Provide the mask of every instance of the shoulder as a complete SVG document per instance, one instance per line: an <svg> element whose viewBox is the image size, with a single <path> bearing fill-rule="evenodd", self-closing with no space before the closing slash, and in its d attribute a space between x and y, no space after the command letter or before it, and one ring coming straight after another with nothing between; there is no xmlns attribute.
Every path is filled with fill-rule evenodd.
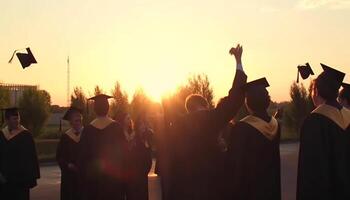
<svg viewBox="0 0 350 200"><path fill-rule="evenodd" d="M310 113L305 119L302 125L302 127L307 127L311 125L312 126L320 126L320 127L325 123L330 122L330 120L325 116L321 114L317 113Z"/></svg>
<svg viewBox="0 0 350 200"><path fill-rule="evenodd" d="M231 137L247 137L250 131L254 130L254 128L248 124L244 122L240 121L238 122L233 125L232 126L230 132Z"/></svg>

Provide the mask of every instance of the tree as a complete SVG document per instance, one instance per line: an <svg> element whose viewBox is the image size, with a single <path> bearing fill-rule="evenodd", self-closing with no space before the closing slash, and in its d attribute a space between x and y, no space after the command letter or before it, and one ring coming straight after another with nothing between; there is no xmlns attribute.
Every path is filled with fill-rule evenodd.
<svg viewBox="0 0 350 200"><path fill-rule="evenodd" d="M103 91L97 84L94 89L94 95L96 96L104 93L103 92Z"/></svg>
<svg viewBox="0 0 350 200"><path fill-rule="evenodd" d="M91 113L87 110L88 102L88 101L84 92L83 93L83 89L80 87L75 87L72 95L71 96L71 106L74 107L81 109L83 112L83 123L86 124L90 121L91 121L92 118L93 117L88 114Z"/></svg>
<svg viewBox="0 0 350 200"><path fill-rule="evenodd" d="M140 115L144 115L149 111L151 104L152 103L150 99L145 93L142 88L138 88L140 89L136 90L133 96L133 98L131 102L131 114L133 119L137 119Z"/></svg>
<svg viewBox="0 0 350 200"><path fill-rule="evenodd" d="M120 83L117 81L114 87L114 89L112 89L113 102L111 104L110 114L113 118L118 112L128 112L129 110L128 94L124 91L122 91Z"/></svg>
<svg viewBox="0 0 350 200"><path fill-rule="evenodd" d="M9 90L1 86L0 87L0 108L4 108L8 106L9 106L10 102L10 95Z"/></svg>
<svg viewBox="0 0 350 200"><path fill-rule="evenodd" d="M285 118L284 122L286 125L288 127L297 133L299 133L300 128L303 122L306 117L311 111L313 109L311 100L309 95L303 84L300 84L300 85L295 82L292 83L290 90L290 95L291 99L290 104L286 107L285 114Z"/></svg>
<svg viewBox="0 0 350 200"><path fill-rule="evenodd" d="M203 96L207 101L209 104L210 108L212 108L214 107L213 98L213 90L210 84L210 82L208 76L204 74L196 74L188 78L188 82L186 86L189 91L193 94L199 94Z"/></svg>
<svg viewBox="0 0 350 200"><path fill-rule="evenodd" d="M213 90L211 87L210 82L207 75L203 74L196 74L189 77L187 83L184 85L180 86L174 94L169 96L165 98L164 97L162 101L164 112L168 117L170 119L178 115L186 113L185 104L186 98L191 94L199 94L203 96L208 101L210 108L214 108L213 97Z"/></svg>
<svg viewBox="0 0 350 200"><path fill-rule="evenodd" d="M51 99L49 93L44 90L26 89L28 90L24 90L23 94L19 101L19 104L21 116L21 120L22 124L26 127L32 132L35 137L39 135L41 133L43 126L44 128L45 123L49 116L50 112Z"/></svg>

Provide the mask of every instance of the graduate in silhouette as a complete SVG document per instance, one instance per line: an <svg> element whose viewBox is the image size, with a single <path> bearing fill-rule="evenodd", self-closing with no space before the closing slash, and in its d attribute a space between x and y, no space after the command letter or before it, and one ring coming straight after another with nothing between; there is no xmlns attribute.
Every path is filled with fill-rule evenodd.
<svg viewBox="0 0 350 200"><path fill-rule="evenodd" d="M281 200L280 167L280 153L279 149L280 135L280 127L277 120L268 114L267 110L270 104L270 97L266 87L270 86L265 78L262 78L248 83L243 87L245 92L246 100L246 105L249 115L235 124L231 130L228 154L230 172L227 190L229 194L226 199L239 200Z"/></svg>
<svg viewBox="0 0 350 200"><path fill-rule="evenodd" d="M221 131L236 114L244 102L244 94L241 88L246 82L247 77L243 70L241 59L243 48L238 44L236 48L231 48L230 54L235 56L237 64L236 71L232 86L227 95L214 109L209 109L209 104L203 96L196 94L189 95L186 100L185 106L187 114L179 116L169 123L170 127L164 146L160 165L161 176L163 183L163 199L169 200L193 200L220 199L221 193L218 187L219 179L216 173L218 170L214 163L219 162L218 151L218 144L217 140Z"/></svg>
<svg viewBox="0 0 350 200"><path fill-rule="evenodd" d="M123 195L122 180L122 168L123 154L121 146L122 146L123 134L121 125L108 117L109 105L108 99L112 97L107 95L101 94L89 99L94 101L94 110L97 116L89 125L85 126L82 135L79 148L78 159L79 178L80 192L83 200L120 200L124 199Z"/></svg>
<svg viewBox="0 0 350 200"><path fill-rule="evenodd" d="M77 165L78 159L78 149L80 142L81 135L83 130L82 118L82 111L79 109L74 107L70 107L66 112L62 119L69 122L70 127L61 137L59 143L57 147L56 155L56 159L58 163L61 170L61 200L79 200L78 174L79 169Z"/></svg>
<svg viewBox="0 0 350 200"><path fill-rule="evenodd" d="M0 132L0 199L9 200L30 200L30 189L37 185L37 179L40 178L40 174L36 150L32 134L24 127L20 123L20 116L18 108L14 107L3 110L5 111L5 117L6 125Z"/></svg>
<svg viewBox="0 0 350 200"><path fill-rule="evenodd" d="M338 92L344 78L345 74L335 69L323 64L321 64L324 71L315 79L313 90L311 94L313 100L316 107L307 117L304 121L300 130L300 145L297 184L297 200L308 200L312 199L325 200L337 200L350 199L350 178L349 174L350 162L350 111L337 102Z"/></svg>

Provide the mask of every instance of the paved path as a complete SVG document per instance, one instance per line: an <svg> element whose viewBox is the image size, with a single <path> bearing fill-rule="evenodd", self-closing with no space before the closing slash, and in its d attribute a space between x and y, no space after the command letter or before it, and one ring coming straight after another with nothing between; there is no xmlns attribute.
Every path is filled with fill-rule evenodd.
<svg viewBox="0 0 350 200"><path fill-rule="evenodd" d="M281 152L281 160L282 194L283 200L295 200L296 182L297 163L298 155L298 143L292 143L288 144L283 144L280 146ZM39 179L38 186L31 191L31 200L59 200L60 180L60 169L56 166L42 166L41 169L41 174L42 178ZM149 176L149 190L150 200L161 200L161 190L159 180L159 178L153 173L154 169L154 164L153 168Z"/></svg>

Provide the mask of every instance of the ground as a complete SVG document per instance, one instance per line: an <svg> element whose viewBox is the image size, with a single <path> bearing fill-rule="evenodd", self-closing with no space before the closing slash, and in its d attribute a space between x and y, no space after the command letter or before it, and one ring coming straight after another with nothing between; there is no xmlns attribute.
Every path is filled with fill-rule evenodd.
<svg viewBox="0 0 350 200"><path fill-rule="evenodd" d="M295 200L296 185L297 165L299 143L289 143L287 144L281 144L280 148L281 150L281 161L282 193L282 200ZM31 200L59 200L60 176L60 172L59 168L55 165L49 164L51 165L41 166L41 178L38 183L38 186L31 191ZM149 190L150 200L161 200L161 190L159 180L159 178L153 173L154 167L149 175Z"/></svg>

